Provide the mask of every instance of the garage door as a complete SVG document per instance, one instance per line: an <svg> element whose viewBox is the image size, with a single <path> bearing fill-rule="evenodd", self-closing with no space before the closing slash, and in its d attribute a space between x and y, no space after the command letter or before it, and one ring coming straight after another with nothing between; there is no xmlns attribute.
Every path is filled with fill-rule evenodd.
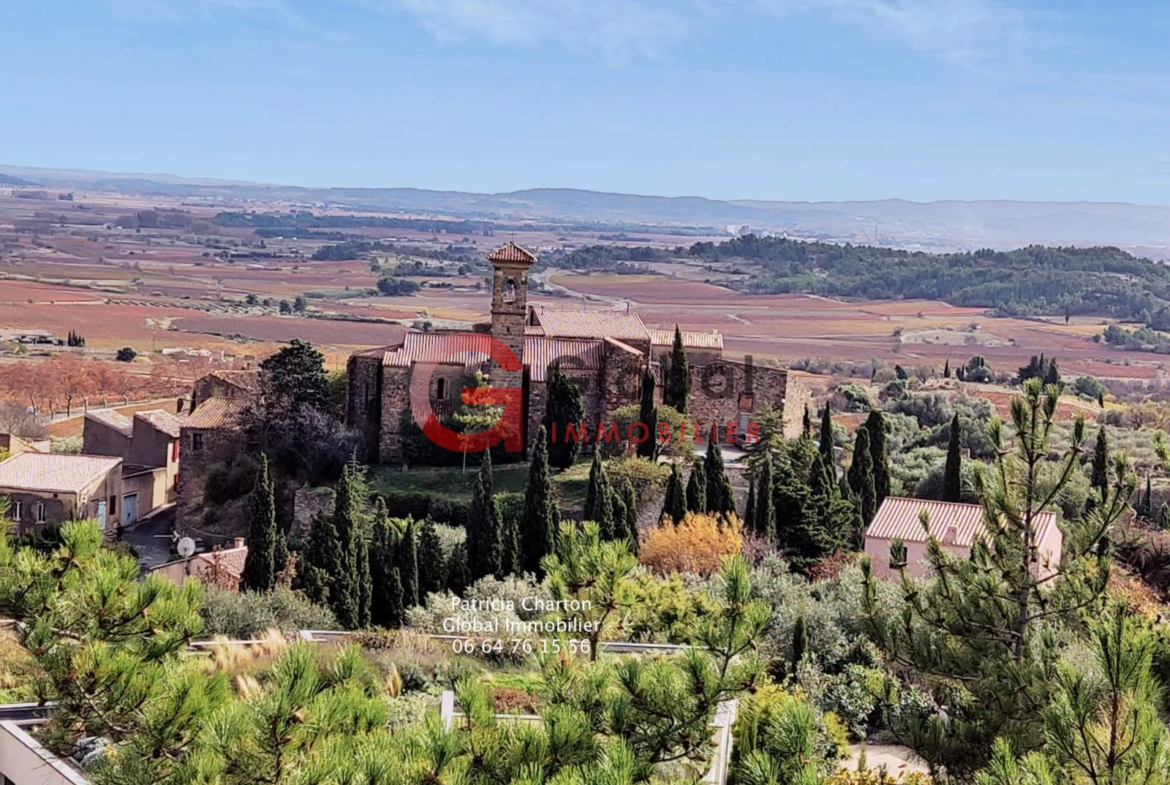
<svg viewBox="0 0 1170 785"><path fill-rule="evenodd" d="M122 515L122 525L125 526L135 523L138 517L138 493L125 495L123 498Z"/></svg>

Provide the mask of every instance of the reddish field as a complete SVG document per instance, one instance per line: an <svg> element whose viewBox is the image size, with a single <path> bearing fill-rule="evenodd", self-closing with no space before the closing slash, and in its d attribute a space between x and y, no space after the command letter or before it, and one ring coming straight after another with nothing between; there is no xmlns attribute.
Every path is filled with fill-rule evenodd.
<svg viewBox="0 0 1170 785"><path fill-rule="evenodd" d="M257 340L272 341L285 341L298 338L317 344L352 346L379 346L391 344L400 340L406 328L393 324L335 321L305 318L270 316L217 317L203 316L196 319L181 318L175 322L176 328L184 331L230 335L238 335Z"/></svg>

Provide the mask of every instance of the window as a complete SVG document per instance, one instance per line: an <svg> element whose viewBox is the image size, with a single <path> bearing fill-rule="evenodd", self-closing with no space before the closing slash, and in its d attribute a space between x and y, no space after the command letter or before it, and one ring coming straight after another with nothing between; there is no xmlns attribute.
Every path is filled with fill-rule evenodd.
<svg viewBox="0 0 1170 785"><path fill-rule="evenodd" d="M505 303L511 303L516 301L516 283L514 279L508 279L504 284L502 296Z"/></svg>
<svg viewBox="0 0 1170 785"><path fill-rule="evenodd" d="M11 516L14 521L21 521L23 510L23 501L13 501L11 504Z"/></svg>
<svg viewBox="0 0 1170 785"><path fill-rule="evenodd" d="M191 433L191 449L195 452L201 452L204 448L204 434L200 433Z"/></svg>
<svg viewBox="0 0 1170 785"><path fill-rule="evenodd" d="M45 504L42 502L38 502L34 507L34 518L37 523L43 523L46 521L45 508Z"/></svg>
<svg viewBox="0 0 1170 785"><path fill-rule="evenodd" d="M112 516L117 513L116 504L117 496L112 494L109 498L108 508L108 514Z"/></svg>

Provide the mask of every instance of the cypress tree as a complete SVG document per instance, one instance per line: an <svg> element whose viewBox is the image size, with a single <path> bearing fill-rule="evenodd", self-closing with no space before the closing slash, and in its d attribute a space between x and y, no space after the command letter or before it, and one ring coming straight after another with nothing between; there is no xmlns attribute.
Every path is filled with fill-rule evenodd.
<svg viewBox="0 0 1170 785"><path fill-rule="evenodd" d="M662 515L669 518L676 525L685 518L686 510L685 492L678 469L677 464L672 464L671 473L667 486Z"/></svg>
<svg viewBox="0 0 1170 785"><path fill-rule="evenodd" d="M625 501L621 494L614 489L610 491L609 495L610 509L610 517L614 540L628 540L628 534L626 530L626 523L627 513Z"/></svg>
<svg viewBox="0 0 1170 785"><path fill-rule="evenodd" d="M535 575L538 579L544 577L540 564L543 558L554 551L556 534L560 517L549 467L546 431L542 425L539 432L528 475L523 514L520 526L520 570Z"/></svg>
<svg viewBox="0 0 1170 785"><path fill-rule="evenodd" d="M951 378L951 371L949 363L949 358L947 358L944 365L944 370L943 372L944 378Z"/></svg>
<svg viewBox="0 0 1170 785"><path fill-rule="evenodd" d="M803 615L798 615L794 624L792 642L792 662L794 669L802 662L807 651L809 643L807 630L804 617Z"/></svg>
<svg viewBox="0 0 1170 785"><path fill-rule="evenodd" d="M334 553L337 548L337 533L333 526L332 517L321 512L314 515L304 560L299 569L295 584L311 602L320 605L327 605L329 601L331 578L328 569L337 562Z"/></svg>
<svg viewBox="0 0 1170 785"><path fill-rule="evenodd" d="M856 524L856 514L854 505L842 497L835 475L835 467L827 462L822 454L818 453L811 470L805 505L785 533L790 563L798 570L806 571L837 551L849 541Z"/></svg>
<svg viewBox="0 0 1170 785"><path fill-rule="evenodd" d="M962 497L961 462L961 445L962 433L957 412L952 419L950 436L944 474L944 501L955 502L960 502Z"/></svg>
<svg viewBox="0 0 1170 785"><path fill-rule="evenodd" d="M637 555L639 540L639 535L637 522L638 518L638 502L636 493L630 481L626 480L622 484L621 492L625 505L626 515L625 530L630 542L632 551Z"/></svg>
<svg viewBox="0 0 1170 785"><path fill-rule="evenodd" d="M580 453L580 445L577 440L568 438L568 426L583 427L585 411L581 393L576 384L563 373L558 362L553 369L552 377L548 384L546 413L543 423L545 427L548 441L549 465L555 468L567 469L574 463Z"/></svg>
<svg viewBox="0 0 1170 785"><path fill-rule="evenodd" d="M1156 523L1158 529L1162 531L1170 531L1170 504L1164 503L1160 507Z"/></svg>
<svg viewBox="0 0 1170 785"><path fill-rule="evenodd" d="M443 591L447 567L441 543L433 521L425 519L420 526L418 534L418 553L417 557L418 573L418 591L420 604L425 604L427 595Z"/></svg>
<svg viewBox="0 0 1170 785"><path fill-rule="evenodd" d="M773 467L772 461L769 457L762 463L756 496L755 513L755 531L762 537L770 542L775 541L777 534L776 510L774 499Z"/></svg>
<svg viewBox="0 0 1170 785"><path fill-rule="evenodd" d="M756 508L757 504L756 499L756 485L755 481L749 478L749 487L743 519L744 528L749 531L759 533L756 528L757 522Z"/></svg>
<svg viewBox="0 0 1170 785"><path fill-rule="evenodd" d="M404 621L404 599L400 576L396 567L398 536L396 529L389 520L384 503L379 497L375 502L369 553L369 562L371 578L371 599L370 618L372 624L389 629L401 627Z"/></svg>
<svg viewBox="0 0 1170 785"><path fill-rule="evenodd" d="M691 389L690 368L680 331L677 324L674 337L663 395L663 403L672 407L682 414L687 413L688 402Z"/></svg>
<svg viewBox="0 0 1170 785"><path fill-rule="evenodd" d="M870 412L865 424L869 439L876 496L876 502L875 509L880 508L881 504L890 493L890 476L886 442L886 429L884 417L881 411L875 409Z"/></svg>
<svg viewBox="0 0 1170 785"><path fill-rule="evenodd" d="M457 595L461 595L472 582L468 565L468 550L465 542L461 542L455 545L449 558L446 585L447 590Z"/></svg>
<svg viewBox="0 0 1170 785"><path fill-rule="evenodd" d="M599 452L595 452L591 466L583 512L583 520L592 520L598 524L602 540L606 541L614 539L615 534L614 521L612 515L612 493L605 468Z"/></svg>
<svg viewBox="0 0 1170 785"><path fill-rule="evenodd" d="M704 466L707 487L706 502L706 511L717 514L735 513L735 506L734 495L724 467L722 456L721 447L717 438L717 427L713 424L711 430Z"/></svg>
<svg viewBox="0 0 1170 785"><path fill-rule="evenodd" d="M274 556L274 572L278 583L288 566L289 558L287 535L278 525L275 533Z"/></svg>
<svg viewBox="0 0 1170 785"><path fill-rule="evenodd" d="M706 511L707 478L706 478L704 464L696 461L692 466L692 470L686 488L686 508L688 512L697 512L701 513Z"/></svg>
<svg viewBox="0 0 1170 785"><path fill-rule="evenodd" d="M819 451L828 465L835 466L834 445L831 403L826 402L822 414L819 438Z"/></svg>
<svg viewBox="0 0 1170 785"><path fill-rule="evenodd" d="M1147 520L1151 518L1152 514L1151 477L1149 473L1147 473L1144 495L1139 488L1137 503L1135 507L1135 513L1138 518Z"/></svg>
<svg viewBox="0 0 1170 785"><path fill-rule="evenodd" d="M262 454L254 488L249 498L249 525L248 550L240 583L241 590L260 592L267 592L274 588L276 581L275 554L276 540L279 534L276 522L275 502L273 485L269 474L267 457Z"/></svg>
<svg viewBox="0 0 1170 785"><path fill-rule="evenodd" d="M501 565L501 534L494 500L492 470L490 451L485 451L473 491L467 526L466 564L468 580L472 583L484 577L497 574Z"/></svg>
<svg viewBox="0 0 1170 785"><path fill-rule="evenodd" d="M801 438L806 440L811 439L812 429L812 421L811 412L808 403L806 403L804 409L802 424Z"/></svg>
<svg viewBox="0 0 1170 785"><path fill-rule="evenodd" d="M873 518L877 510L873 466L867 429L863 426L858 429L855 439L852 462L847 476L849 489L857 504L864 524L868 524Z"/></svg>
<svg viewBox="0 0 1170 785"><path fill-rule="evenodd" d="M1107 433L1103 424L1099 429L1097 434L1092 462L1091 485L1101 494L1107 493L1109 485L1109 473L1108 469L1109 453Z"/></svg>
<svg viewBox="0 0 1170 785"><path fill-rule="evenodd" d="M326 565L327 572L331 576L330 603L339 624L346 629L355 629L360 625L359 596L358 541L363 532L362 499L364 488L361 468L353 458L346 465L337 489L333 518L333 524L337 538L336 548L330 558L331 563Z"/></svg>
<svg viewBox="0 0 1170 785"><path fill-rule="evenodd" d="M500 535L500 568L496 576L501 578L518 573L520 569L520 537L519 533L520 519L514 514L505 514L505 510L499 504L500 499L496 498L496 516L499 523ZM522 515L522 509L518 512Z"/></svg>
<svg viewBox="0 0 1170 785"><path fill-rule="evenodd" d="M395 549L395 561L394 566L399 574L402 591L404 610L419 605L418 560L418 551L415 526L413 520L408 520Z"/></svg>
<svg viewBox="0 0 1170 785"><path fill-rule="evenodd" d="M639 421L647 427L647 439L636 446L636 453L639 457L654 460L657 450L657 409L654 401L655 391L655 381L649 367L643 373L639 418Z"/></svg>
<svg viewBox="0 0 1170 785"><path fill-rule="evenodd" d="M373 587L373 582L370 559L370 544L367 538L367 533L363 526L363 531L359 533L355 543L355 556L357 568L358 606L358 620L360 629L369 627L372 621Z"/></svg>

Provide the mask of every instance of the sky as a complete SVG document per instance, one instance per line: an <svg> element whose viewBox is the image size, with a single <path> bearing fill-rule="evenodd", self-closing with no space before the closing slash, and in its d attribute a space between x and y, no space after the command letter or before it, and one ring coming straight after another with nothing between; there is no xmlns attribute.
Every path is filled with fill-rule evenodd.
<svg viewBox="0 0 1170 785"><path fill-rule="evenodd" d="M996 199L1170 203L1170 3L1132 0L0 0L0 164L158 173L310 186L402 187L489 192L556 187L674 196L769 200Z"/></svg>

